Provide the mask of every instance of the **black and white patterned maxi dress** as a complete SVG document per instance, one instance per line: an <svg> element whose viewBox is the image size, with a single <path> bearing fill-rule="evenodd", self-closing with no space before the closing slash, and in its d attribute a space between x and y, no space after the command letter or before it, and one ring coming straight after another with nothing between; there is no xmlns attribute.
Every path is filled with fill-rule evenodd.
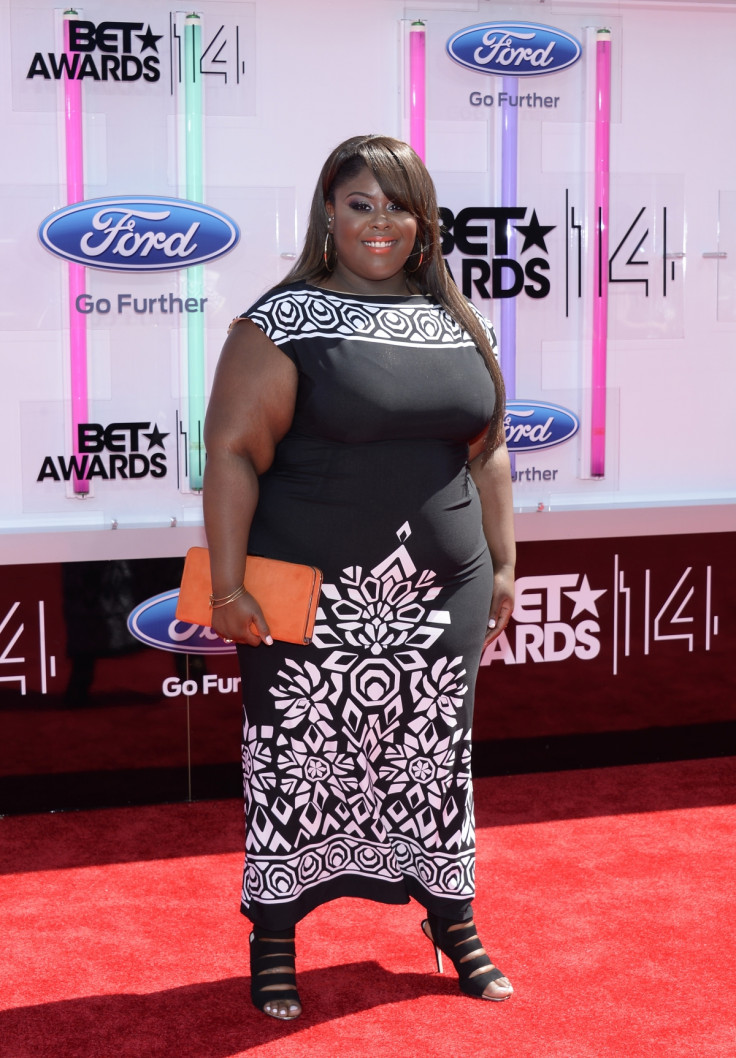
<svg viewBox="0 0 736 1058"><path fill-rule="evenodd" d="M388 903L405 903L411 895L432 911L451 917L474 896L474 827L470 759L474 685L492 594L492 565L481 527L480 502L467 465L468 443L489 423L495 399L491 375L469 336L434 302L423 295L360 297L298 283L273 290L245 313L298 367L298 389L293 426L277 447L273 466L261 477L259 501L249 540L249 553L316 565L324 571L324 583L313 642L308 646L239 647L244 703L243 762L246 823L246 853L241 910L265 929L287 929L317 905L341 896L364 897Z"/></svg>

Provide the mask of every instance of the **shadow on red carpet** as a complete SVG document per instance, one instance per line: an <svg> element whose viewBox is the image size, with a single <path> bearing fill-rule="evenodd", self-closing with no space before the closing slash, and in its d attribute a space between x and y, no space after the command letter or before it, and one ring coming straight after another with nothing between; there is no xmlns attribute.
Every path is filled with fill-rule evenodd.
<svg viewBox="0 0 736 1058"><path fill-rule="evenodd" d="M305 1031L310 1027L389 1004L407 1003L420 997L457 995L456 979L425 973L392 973L373 961L314 969L299 975L299 989L306 1011L294 1022L279 1022L258 1012L250 1002L250 977L236 977L142 995L128 994L94 996L15 1009L0 1013L0 1034L4 1058L78 1058L82 1055L98 1058L176 1056L180 1058L223 1058Z"/></svg>
<svg viewBox="0 0 736 1058"><path fill-rule="evenodd" d="M415 904L387 906L345 899L319 907L299 926L298 980L305 1013L296 1023L275 1022L252 1008L249 996L247 922L237 912L242 850L242 807L234 801L0 819L5 876L0 879L4 947L0 977L0 1053L3 1058L311 1058L321 1056L427 1058L443 1055L518 1058L733 1058L736 1049L732 999L736 985L736 947L729 932L733 901L736 759L720 759L480 780L476 784L478 831L478 895L474 906L482 937L517 989L510 1003L480 1003L460 995L454 973L436 976L430 946L419 930L420 910Z"/></svg>

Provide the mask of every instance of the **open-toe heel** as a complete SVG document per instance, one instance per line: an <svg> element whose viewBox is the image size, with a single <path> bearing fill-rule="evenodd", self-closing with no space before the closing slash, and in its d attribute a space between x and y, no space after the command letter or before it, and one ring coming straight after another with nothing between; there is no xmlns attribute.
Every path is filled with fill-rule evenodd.
<svg viewBox="0 0 736 1058"><path fill-rule="evenodd" d="M282 1020L294 1020L300 1016L302 1009L296 985L295 966L295 942L294 929L279 931L268 931L255 928L250 935L251 998L255 1007L270 1016Z"/></svg>
<svg viewBox="0 0 736 1058"><path fill-rule="evenodd" d="M480 941L473 921L456 923L440 918L428 911L428 918L421 923L423 933L433 942L439 974L443 972L442 954L448 955L458 973L460 990L466 995L498 1002L508 999L513 993L513 988L502 972L491 962ZM485 994L490 985L492 994Z"/></svg>

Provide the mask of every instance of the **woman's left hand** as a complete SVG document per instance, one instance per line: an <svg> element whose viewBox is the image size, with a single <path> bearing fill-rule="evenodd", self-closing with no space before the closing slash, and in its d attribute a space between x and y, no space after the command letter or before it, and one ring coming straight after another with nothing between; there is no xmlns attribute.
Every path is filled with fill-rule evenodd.
<svg viewBox="0 0 736 1058"><path fill-rule="evenodd" d="M484 641L484 649L500 635L506 627L512 614L514 605L514 569L503 567L494 571L494 587L489 619L489 624Z"/></svg>

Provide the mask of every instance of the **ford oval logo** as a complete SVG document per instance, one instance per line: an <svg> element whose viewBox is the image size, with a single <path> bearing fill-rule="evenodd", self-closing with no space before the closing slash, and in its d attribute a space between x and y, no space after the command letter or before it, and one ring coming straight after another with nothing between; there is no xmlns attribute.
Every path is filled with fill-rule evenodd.
<svg viewBox="0 0 736 1058"><path fill-rule="evenodd" d="M579 420L574 413L558 405L536 401L509 400L506 405L504 420L504 430L509 453L522 453L552 447L569 439L579 430Z"/></svg>
<svg viewBox="0 0 736 1058"><path fill-rule="evenodd" d="M177 589L154 596L143 602L132 611L128 618L127 625L131 634L145 644L163 650L177 653L196 654L222 654L235 652L235 646L226 643L209 628L178 621L175 612L179 593Z"/></svg>
<svg viewBox="0 0 736 1058"><path fill-rule="evenodd" d="M451 36L446 45L447 52L454 61L470 69L491 74L527 76L556 72L573 64L582 54L581 44L572 36L556 28L530 22L502 22L498 21L468 27Z"/></svg>
<svg viewBox="0 0 736 1058"><path fill-rule="evenodd" d="M213 260L230 251L238 242L240 235L237 225L222 212L184 199L125 196L88 200L65 207L49 215L40 225L38 234L43 246L58 257L99 269L139 272L156 272L180 269Z"/></svg>

